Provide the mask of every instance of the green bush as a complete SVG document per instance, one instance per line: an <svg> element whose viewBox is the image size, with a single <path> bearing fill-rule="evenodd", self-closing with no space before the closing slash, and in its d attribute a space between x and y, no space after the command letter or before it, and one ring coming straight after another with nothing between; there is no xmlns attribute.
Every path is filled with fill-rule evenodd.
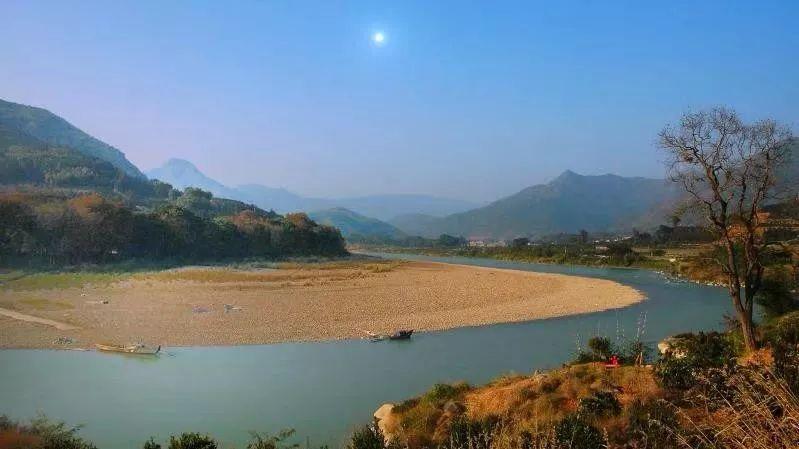
<svg viewBox="0 0 799 449"><path fill-rule="evenodd" d="M218 445L211 437L197 433L183 433L178 437L171 436L168 449L217 449Z"/></svg>
<svg viewBox="0 0 799 449"><path fill-rule="evenodd" d="M613 350L612 344L608 338L604 337L595 337L590 338L588 342L588 347L594 355L603 359L607 359L612 354Z"/></svg>
<svg viewBox="0 0 799 449"><path fill-rule="evenodd" d="M30 424L26 425L13 421L4 415L0 415L0 431L6 431L11 430L24 436L30 437L38 442L35 449L97 449L95 445L76 435L80 427L68 427L64 422L51 422L45 415L40 415L31 420Z"/></svg>
<svg viewBox="0 0 799 449"><path fill-rule="evenodd" d="M294 429L284 429L276 435L264 434L256 432L250 432L251 438L247 446L247 449L295 449L299 447L299 445L295 443L291 444L286 444L286 440L292 437L295 433Z"/></svg>
<svg viewBox="0 0 799 449"><path fill-rule="evenodd" d="M447 448L456 449L464 448L475 449L490 449L497 429L500 424L499 418L494 416L487 417L486 419L477 421L470 420L463 416L459 416L450 423L450 436Z"/></svg>
<svg viewBox="0 0 799 449"><path fill-rule="evenodd" d="M618 415L621 411L621 406L618 400L614 394L610 392L599 391L590 396L581 399L578 406L578 412L580 416L587 417L596 417L613 416Z"/></svg>
<svg viewBox="0 0 799 449"><path fill-rule="evenodd" d="M762 285L755 298L758 305L760 305L764 318L770 320L795 310L799 307L790 290L793 282L792 276L787 270L781 269L774 269L771 273L763 279Z"/></svg>
<svg viewBox="0 0 799 449"><path fill-rule="evenodd" d="M384 449L386 446L384 437L378 426L374 425L367 425L355 430L350 438L350 441L347 446L347 449Z"/></svg>
<svg viewBox="0 0 799 449"><path fill-rule="evenodd" d="M652 347L639 340L632 340L625 343L619 351L620 362L624 364L635 364L639 362L643 364L650 362L652 351Z"/></svg>
<svg viewBox="0 0 799 449"><path fill-rule="evenodd" d="M579 363L585 363L607 361L615 351L613 345L609 339L605 337L594 336L587 341L587 351L583 350L579 350L575 358L574 362Z"/></svg>
<svg viewBox="0 0 799 449"><path fill-rule="evenodd" d="M772 346L772 353L774 362L773 366L774 372L777 376L783 379L789 387L795 394L799 395L799 346L796 344L790 344L783 341L779 341Z"/></svg>
<svg viewBox="0 0 799 449"><path fill-rule="evenodd" d="M688 360L684 358L677 358L672 355L666 355L659 360L655 366L654 373L659 382L665 388L675 390L686 390L692 387L695 383L695 366Z"/></svg>
<svg viewBox="0 0 799 449"><path fill-rule="evenodd" d="M595 427L580 418L579 416L573 414L564 418L556 424L554 431L556 442L559 448L566 449L597 449L606 447L606 440L603 434Z"/></svg>
<svg viewBox="0 0 799 449"><path fill-rule="evenodd" d="M624 442L634 447L644 447L650 449L671 449L677 446L676 436L674 432L679 426L678 418L671 405L663 400L657 400L644 402L637 398L628 408L628 423L624 438Z"/></svg>
<svg viewBox="0 0 799 449"><path fill-rule="evenodd" d="M708 374L711 370L730 369L734 366L736 355L735 348L728 335L716 332L700 332L696 334L682 334L674 337L672 344L673 348L655 364L655 376L666 389L685 390L690 388L696 384L697 376Z"/></svg>
<svg viewBox="0 0 799 449"><path fill-rule="evenodd" d="M782 344L794 345L799 344L799 311L795 311L787 314L776 319L764 328L764 339L773 345Z"/></svg>
<svg viewBox="0 0 799 449"><path fill-rule="evenodd" d="M144 443L143 448L144 449L162 449L161 445L155 441L153 437L151 437L148 441Z"/></svg>
<svg viewBox="0 0 799 449"><path fill-rule="evenodd" d="M466 383L448 384L440 383L434 385L431 390L426 393L422 398L432 403L439 403L455 399L471 387Z"/></svg>

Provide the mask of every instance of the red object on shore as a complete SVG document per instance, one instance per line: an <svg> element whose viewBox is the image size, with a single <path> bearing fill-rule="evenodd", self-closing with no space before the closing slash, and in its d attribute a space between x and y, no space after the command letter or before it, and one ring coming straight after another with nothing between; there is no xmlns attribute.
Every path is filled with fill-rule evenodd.
<svg viewBox="0 0 799 449"><path fill-rule="evenodd" d="M618 356L614 355L613 354L610 358L609 363L606 363L605 366L607 368L615 368L619 366L619 361Z"/></svg>

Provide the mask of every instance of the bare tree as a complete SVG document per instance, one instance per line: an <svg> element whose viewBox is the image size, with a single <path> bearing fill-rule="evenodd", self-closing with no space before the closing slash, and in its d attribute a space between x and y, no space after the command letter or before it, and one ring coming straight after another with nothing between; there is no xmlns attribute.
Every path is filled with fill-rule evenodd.
<svg viewBox="0 0 799 449"><path fill-rule="evenodd" d="M719 258L718 262L727 278L729 291L741 328L747 349L751 350L757 347L753 319L753 299L761 287L764 269L762 261L767 244L764 240L761 225L761 206L777 192L777 172L788 161L791 130L769 119L745 125L733 109L717 108L712 110L685 114L677 127L667 126L660 134L660 145L669 156L668 164L672 181L680 183L688 195L691 204L707 221L708 227L717 238L717 244L723 248L724 257Z"/></svg>

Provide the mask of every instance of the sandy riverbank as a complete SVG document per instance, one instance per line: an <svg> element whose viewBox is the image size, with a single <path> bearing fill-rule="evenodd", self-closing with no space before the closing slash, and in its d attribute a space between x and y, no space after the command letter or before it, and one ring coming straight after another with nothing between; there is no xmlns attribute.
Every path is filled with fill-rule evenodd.
<svg viewBox="0 0 799 449"><path fill-rule="evenodd" d="M529 320L584 313L627 306L644 299L638 291L612 281L561 275L424 262L359 262L355 263L292 266L276 270L241 270L198 267L127 276L109 283L66 288L0 292L0 308L77 327L59 329L40 320L26 321L0 314L0 348L90 347L95 342L127 343L140 341L168 346L253 344L292 341L310 341L362 337L364 330L385 333L401 328L411 328L421 331ZM60 337L69 337L75 343L55 344Z"/></svg>

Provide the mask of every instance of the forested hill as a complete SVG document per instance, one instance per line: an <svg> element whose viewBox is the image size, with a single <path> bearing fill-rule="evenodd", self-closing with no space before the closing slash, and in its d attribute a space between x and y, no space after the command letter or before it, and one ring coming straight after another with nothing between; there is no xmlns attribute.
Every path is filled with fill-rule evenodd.
<svg viewBox="0 0 799 449"><path fill-rule="evenodd" d="M112 262L135 259L146 261L162 260L201 261L248 257L281 257L297 255L332 256L345 254L344 241L337 229L316 223L304 214L279 215L240 201L215 197L209 192L191 187L179 192L169 184L144 178L138 171L127 171L111 162L68 145L40 138L41 128L20 126L16 122L0 120L0 266L63 265ZM33 109L34 117L47 111ZM105 148L98 140L93 148ZM71 141L81 145L82 139ZM31 128L37 135L29 134Z"/></svg>
<svg viewBox="0 0 799 449"><path fill-rule="evenodd" d="M50 144L0 121L0 185L11 186L16 185L35 186L41 188L83 190L97 191L106 195L124 197L135 201L146 202L154 198L166 198L172 189L170 185L155 181L149 181L145 178L131 175L103 159L85 154L70 147Z"/></svg>
<svg viewBox="0 0 799 449"><path fill-rule="evenodd" d="M81 153L107 162L134 178L144 178L143 174L125 156L121 151L89 135L71 124L64 119L44 109L6 101L0 99L0 124L7 129L19 131L46 144L58 147L68 147Z"/></svg>

